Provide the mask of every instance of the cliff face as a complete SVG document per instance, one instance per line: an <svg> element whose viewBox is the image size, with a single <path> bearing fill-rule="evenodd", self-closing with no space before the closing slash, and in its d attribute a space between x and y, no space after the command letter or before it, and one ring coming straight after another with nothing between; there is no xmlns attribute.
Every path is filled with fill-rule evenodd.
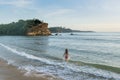
<svg viewBox="0 0 120 80"><path fill-rule="evenodd" d="M28 29L27 35L30 36L34 36L43 35L48 36L46 35L51 35L51 33L49 29L48 28L48 23L40 23L42 24L38 24L37 26L32 26L32 27Z"/></svg>

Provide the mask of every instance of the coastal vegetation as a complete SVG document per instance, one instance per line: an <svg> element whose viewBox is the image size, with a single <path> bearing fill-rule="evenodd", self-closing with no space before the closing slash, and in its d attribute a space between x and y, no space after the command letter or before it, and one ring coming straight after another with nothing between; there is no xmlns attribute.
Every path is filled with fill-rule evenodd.
<svg viewBox="0 0 120 80"><path fill-rule="evenodd" d="M1 24L0 27L0 35L50 35L51 34L47 27L48 25L49 24L45 23L42 21L38 19L31 19L27 20L19 20L18 22L14 22L7 24Z"/></svg>
<svg viewBox="0 0 120 80"><path fill-rule="evenodd" d="M29 35L33 36L34 34L34 36L39 35L51 35L51 33L58 33L73 32L93 32L91 31L87 31L73 30L69 28L61 27L62 26L58 27L52 27L48 28L48 23L46 23L38 19L30 19L28 20L19 20L18 22L14 22L7 24L0 24L0 35Z"/></svg>
<svg viewBox="0 0 120 80"><path fill-rule="evenodd" d="M53 33L54 33L61 32L59 33L64 32L72 32L72 29L67 28L63 27L50 27L49 30Z"/></svg>
<svg viewBox="0 0 120 80"><path fill-rule="evenodd" d="M71 32L69 33L74 32L95 32L93 31L85 31L77 30L73 30L69 28L61 27L62 26L58 27L52 27L48 29L53 33L62 33Z"/></svg>

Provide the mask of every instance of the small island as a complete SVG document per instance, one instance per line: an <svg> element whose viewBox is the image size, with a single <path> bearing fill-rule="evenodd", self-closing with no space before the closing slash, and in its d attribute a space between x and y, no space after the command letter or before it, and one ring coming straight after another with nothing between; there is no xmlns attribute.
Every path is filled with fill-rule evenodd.
<svg viewBox="0 0 120 80"><path fill-rule="evenodd" d="M7 24L1 24L0 27L0 35L19 35L34 36L43 35L48 36L46 35L51 35L51 33L49 29L48 28L48 23L46 23L38 19L32 19L28 20L19 20L18 22L14 22Z"/></svg>

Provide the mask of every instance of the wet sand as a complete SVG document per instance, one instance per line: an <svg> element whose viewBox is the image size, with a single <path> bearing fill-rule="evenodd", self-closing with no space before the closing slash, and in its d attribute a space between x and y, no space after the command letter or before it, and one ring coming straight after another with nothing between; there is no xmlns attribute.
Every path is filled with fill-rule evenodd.
<svg viewBox="0 0 120 80"><path fill-rule="evenodd" d="M27 76L24 74L26 73L21 70L19 70L15 67L11 65L8 65L6 61L0 59L0 80L61 80L61 79L53 77L52 77L49 75L44 75L41 73L35 73L38 75L33 75L29 76L31 75Z"/></svg>

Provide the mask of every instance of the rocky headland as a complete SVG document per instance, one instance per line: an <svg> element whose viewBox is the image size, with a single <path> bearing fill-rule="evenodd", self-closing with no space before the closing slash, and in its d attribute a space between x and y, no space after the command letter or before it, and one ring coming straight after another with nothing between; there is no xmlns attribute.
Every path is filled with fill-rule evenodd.
<svg viewBox="0 0 120 80"><path fill-rule="evenodd" d="M41 35L42 36L46 36L51 35L51 33L49 29L48 28L48 23L46 23L38 19L31 19L27 20L19 20L18 22L14 22L7 24L1 24L0 27L0 35L13 35L11 36L15 35L19 35L32 36L37 36Z"/></svg>
<svg viewBox="0 0 120 80"><path fill-rule="evenodd" d="M48 23L41 23L35 26L32 26L32 27L28 29L27 34L29 36L33 36L44 35L42 36L46 35L44 36L49 35L51 35L51 33L49 29L48 28Z"/></svg>

